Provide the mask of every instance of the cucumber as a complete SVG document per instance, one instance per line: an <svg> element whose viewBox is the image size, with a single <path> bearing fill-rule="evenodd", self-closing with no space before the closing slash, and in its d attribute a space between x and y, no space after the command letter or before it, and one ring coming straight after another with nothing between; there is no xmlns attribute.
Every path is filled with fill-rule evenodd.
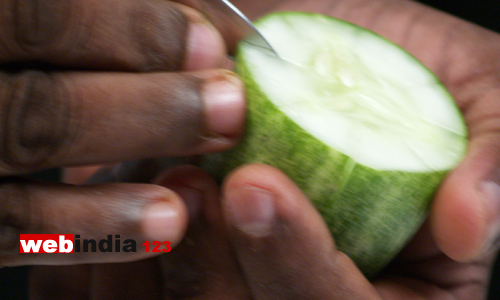
<svg viewBox="0 0 500 300"><path fill-rule="evenodd" d="M328 16L297 12L282 12L269 15L258 21L255 25L277 52L279 58L248 42L240 43L236 57L236 71L243 79L247 90L248 112L245 137L235 149L207 158L206 167L221 178L237 167L249 163L265 163L281 169L299 186L315 205L331 230L338 249L349 255L366 276L372 277L383 269L412 237L425 219L433 194L446 174L461 161L467 150L467 127L451 95L437 78L415 58L393 43L374 33L358 26Z"/></svg>

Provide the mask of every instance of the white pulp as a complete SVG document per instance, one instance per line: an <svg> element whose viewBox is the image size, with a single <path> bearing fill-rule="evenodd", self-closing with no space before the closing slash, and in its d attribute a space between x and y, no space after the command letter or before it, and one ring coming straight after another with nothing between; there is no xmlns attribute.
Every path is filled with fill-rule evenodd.
<svg viewBox="0 0 500 300"><path fill-rule="evenodd" d="M466 129L460 114L451 97L434 75L410 55L395 45L372 33L346 23L325 18L313 24L309 19L294 17L293 23L274 18L260 25L259 29L277 52L280 59L250 45L245 45L244 56L255 81L272 102L299 125L329 146L349 156L358 163L380 170L429 171L450 169L461 159L465 150Z"/></svg>

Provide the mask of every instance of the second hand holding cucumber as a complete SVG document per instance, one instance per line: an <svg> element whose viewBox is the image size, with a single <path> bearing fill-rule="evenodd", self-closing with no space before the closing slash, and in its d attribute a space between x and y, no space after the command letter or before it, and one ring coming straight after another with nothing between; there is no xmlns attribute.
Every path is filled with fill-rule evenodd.
<svg viewBox="0 0 500 300"><path fill-rule="evenodd" d="M250 43L240 42L236 55L236 71L242 77L247 89L248 112L245 136L236 148L225 153L207 157L205 168L222 178L238 166L251 163L264 163L279 168L298 185L315 205L331 230L339 250L349 255L367 276L373 276L388 264L417 231L425 218L434 193L446 174L461 162L467 148L467 129L461 113L450 94L433 74L412 56L395 44L372 32L344 21L321 15L295 12L281 12L267 16L257 22L256 27L273 46L280 58Z"/></svg>

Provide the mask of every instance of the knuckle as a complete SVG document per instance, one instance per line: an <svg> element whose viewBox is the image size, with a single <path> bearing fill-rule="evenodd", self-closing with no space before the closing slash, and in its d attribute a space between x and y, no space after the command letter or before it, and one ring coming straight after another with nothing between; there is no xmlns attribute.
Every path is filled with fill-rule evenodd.
<svg viewBox="0 0 500 300"><path fill-rule="evenodd" d="M69 126L71 118L71 106L63 85L56 77L46 73L35 71L27 71L11 76L8 80L2 105L3 123L0 134L3 144L0 148L0 160L9 167L15 170L27 168L29 169L38 168L45 164L63 148L71 137Z"/></svg>
<svg viewBox="0 0 500 300"><path fill-rule="evenodd" d="M201 81L193 76L186 76L178 75L170 77L169 86L165 86L161 76L156 76L152 77L152 84L148 86L147 107L141 115L148 117L150 124L154 124L154 132L158 132L163 141L168 140L169 148L172 153L182 153L186 154L186 149L194 149L204 142L205 135L203 123L203 110L201 97L199 92ZM160 139L156 139L153 143L161 142ZM170 88L173 86L177 87L174 89Z"/></svg>
<svg viewBox="0 0 500 300"><path fill-rule="evenodd" d="M144 58L140 68L144 71L159 70L176 70L180 68L184 60L185 44L188 20L184 13L175 5L166 1L136 1L134 7L130 11L128 16L129 32L136 41L139 53Z"/></svg>
<svg viewBox="0 0 500 300"><path fill-rule="evenodd" d="M463 110L464 116L468 125L469 133L470 137L473 138L483 137L492 135L497 137L500 133L500 126L498 120L500 117L500 107L497 100L500 95L500 88L494 88L486 91L482 91L478 94L474 94L471 98L467 100L468 104Z"/></svg>
<svg viewBox="0 0 500 300"><path fill-rule="evenodd" d="M9 5L7 8L10 12L11 19L11 24L13 39L21 49L25 50L42 46L49 45L55 40L62 36L68 30L68 26L71 21L71 10L73 1L59 0L19 0L15 1L8 1Z"/></svg>

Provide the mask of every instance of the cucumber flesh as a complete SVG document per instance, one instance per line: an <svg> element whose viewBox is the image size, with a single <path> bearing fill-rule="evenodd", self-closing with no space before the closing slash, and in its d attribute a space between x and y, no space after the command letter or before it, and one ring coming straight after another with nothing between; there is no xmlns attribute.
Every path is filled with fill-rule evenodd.
<svg viewBox="0 0 500 300"><path fill-rule="evenodd" d="M377 35L355 25L323 15L293 12L282 12L269 15L258 21L256 26L279 54L280 60L264 50L243 41L238 48L235 67L245 84L248 103L247 123L244 137L236 147L224 153L205 156L202 166L221 180L230 172L239 166L252 163L262 163L274 166L290 177L311 201L323 217L334 238L337 249L348 255L367 277L375 276L396 256L425 220L432 197L448 171L454 168L464 156L467 146L467 132L464 120L453 99L436 77L413 57L394 44Z"/></svg>
<svg viewBox="0 0 500 300"><path fill-rule="evenodd" d="M299 18L294 14L283 14L282 19L276 17L262 20L258 25L259 31L270 41L280 59L250 44L242 44L240 50L260 90L282 111L306 131L332 148L345 154L358 163L380 170L402 170L410 172L425 172L451 169L462 158L466 148L466 128L453 99L436 77L412 56L394 44L371 32L346 22L318 15L318 22L310 22L309 18Z"/></svg>

